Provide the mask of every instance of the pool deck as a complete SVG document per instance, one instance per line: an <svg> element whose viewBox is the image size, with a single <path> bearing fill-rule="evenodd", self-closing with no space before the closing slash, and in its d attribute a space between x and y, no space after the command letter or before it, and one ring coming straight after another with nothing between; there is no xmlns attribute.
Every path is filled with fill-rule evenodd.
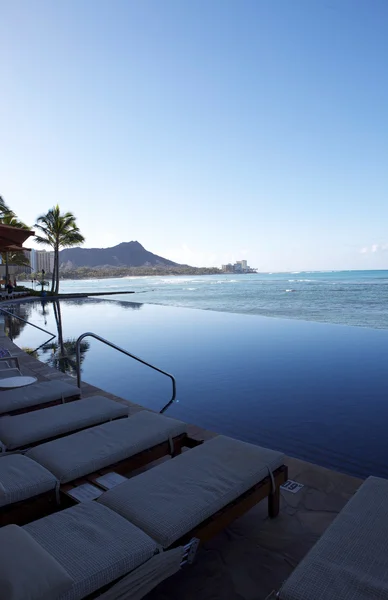
<svg viewBox="0 0 388 600"><path fill-rule="evenodd" d="M287 456L285 461L289 468L289 477L305 486L295 494L285 491L281 492L281 507L279 516L275 520L268 519L266 502L262 502L211 541L202 546L193 565L183 570L160 585L147 596L147 600L265 600L272 592L277 590L307 552L319 538L361 484L362 480ZM18 357L23 374L36 376L39 380L61 380L74 384L74 379L44 364L24 352L0 331L0 345ZM144 409L141 405L129 402L87 383L82 383L82 396L87 397L98 393L128 406L131 414ZM208 439L217 434L192 425L189 429L189 434L198 439Z"/></svg>

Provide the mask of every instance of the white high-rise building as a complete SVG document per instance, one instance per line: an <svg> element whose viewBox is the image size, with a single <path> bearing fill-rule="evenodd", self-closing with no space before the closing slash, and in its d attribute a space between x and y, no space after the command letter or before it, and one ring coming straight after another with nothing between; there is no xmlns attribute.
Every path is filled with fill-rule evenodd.
<svg viewBox="0 0 388 600"><path fill-rule="evenodd" d="M247 260L239 260L241 261L236 261L237 269L238 270L244 271L248 269Z"/></svg>
<svg viewBox="0 0 388 600"><path fill-rule="evenodd" d="M30 260L31 270L34 274L37 270L37 252L35 249L31 249L30 254Z"/></svg>
<svg viewBox="0 0 388 600"><path fill-rule="evenodd" d="M47 273L52 273L54 266L54 251L38 250L32 249L30 258L31 270L35 273L40 272L43 270Z"/></svg>
<svg viewBox="0 0 388 600"><path fill-rule="evenodd" d="M253 268L249 266L248 267L247 260L239 260L241 261L236 261L234 265L230 264L222 265L222 271L228 273L254 273L258 270Z"/></svg>

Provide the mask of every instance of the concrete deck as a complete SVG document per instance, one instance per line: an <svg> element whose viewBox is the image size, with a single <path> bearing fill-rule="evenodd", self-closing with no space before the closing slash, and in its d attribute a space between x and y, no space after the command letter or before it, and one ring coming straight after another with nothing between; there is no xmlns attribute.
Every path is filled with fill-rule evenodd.
<svg viewBox="0 0 388 600"><path fill-rule="evenodd" d="M282 491L280 515L272 521L267 517L266 502L261 503L210 542L203 545L198 553L195 563L160 585L147 596L147 600L263 600L280 587L282 583L326 529L338 513L362 483L360 479L339 473L299 460L287 457L286 463L289 467L289 477L305 485L297 494ZM61 380L74 383L73 379L51 368L25 353L5 336L4 332L0 332L0 345L18 356L23 374L32 374L40 380ZM84 382L81 394L86 397L97 393L128 405L131 413L144 408L129 402ZM195 437L208 439L216 434L191 425L190 432Z"/></svg>

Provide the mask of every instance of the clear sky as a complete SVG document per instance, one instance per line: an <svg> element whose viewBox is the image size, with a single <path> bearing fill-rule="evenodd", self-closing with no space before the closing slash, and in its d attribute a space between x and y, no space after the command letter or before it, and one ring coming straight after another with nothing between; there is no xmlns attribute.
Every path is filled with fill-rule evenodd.
<svg viewBox="0 0 388 600"><path fill-rule="evenodd" d="M388 268L388 0L65 0L0 0L0 193L23 221L33 224L37 216L58 202L63 210L74 211L88 247L110 246L123 241L138 240L149 250L178 262L208 266L245 258L261 270Z"/></svg>

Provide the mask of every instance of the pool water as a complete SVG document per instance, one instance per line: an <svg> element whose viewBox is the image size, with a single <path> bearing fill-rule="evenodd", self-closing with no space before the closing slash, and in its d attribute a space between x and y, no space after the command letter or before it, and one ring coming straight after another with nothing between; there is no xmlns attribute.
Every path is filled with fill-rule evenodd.
<svg viewBox="0 0 388 600"><path fill-rule="evenodd" d="M167 415L222 433L282 451L293 456L358 476L373 474L388 477L388 440L385 421L388 415L388 382L386 366L388 331L373 329L197 310L110 300L61 301L59 306L49 301L22 304L12 310L30 321L58 335L51 343L45 344L47 334L8 318L6 324L10 334L18 345L32 350L44 344L36 353L42 360L74 375L74 340L84 331L93 331L174 375L177 381L177 402L168 409ZM83 349L82 375L83 379L114 394L156 410L167 402L171 394L170 380L89 337ZM65 360L60 360L61 346L69 357Z"/></svg>

